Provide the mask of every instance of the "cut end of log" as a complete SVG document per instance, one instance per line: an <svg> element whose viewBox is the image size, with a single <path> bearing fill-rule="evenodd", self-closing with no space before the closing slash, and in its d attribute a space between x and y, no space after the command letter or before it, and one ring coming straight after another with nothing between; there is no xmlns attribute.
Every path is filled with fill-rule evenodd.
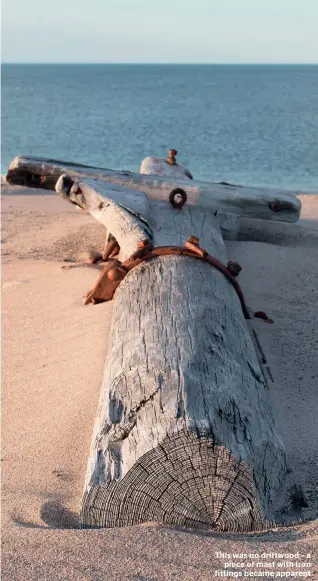
<svg viewBox="0 0 318 581"><path fill-rule="evenodd" d="M238 532L260 530L268 524L262 517L251 468L244 462L237 459L223 446L215 445L212 438L191 433L182 433L165 439L163 443L142 456L121 480L114 480L101 485L93 483L84 495L81 518L83 528L116 527L133 525L151 521L156 521L195 528L201 528ZM112 452L120 464L120 450L115 442Z"/></svg>

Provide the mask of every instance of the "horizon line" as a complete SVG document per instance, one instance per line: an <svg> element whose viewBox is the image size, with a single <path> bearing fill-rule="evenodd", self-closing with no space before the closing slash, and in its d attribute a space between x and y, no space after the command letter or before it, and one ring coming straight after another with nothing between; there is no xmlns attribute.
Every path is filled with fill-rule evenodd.
<svg viewBox="0 0 318 581"><path fill-rule="evenodd" d="M318 62L242 62L168 62L142 62L108 61L102 62L90 61L84 62L86 61L3 61L0 65L132 65L173 66L195 66L199 65L204 66L317 66Z"/></svg>

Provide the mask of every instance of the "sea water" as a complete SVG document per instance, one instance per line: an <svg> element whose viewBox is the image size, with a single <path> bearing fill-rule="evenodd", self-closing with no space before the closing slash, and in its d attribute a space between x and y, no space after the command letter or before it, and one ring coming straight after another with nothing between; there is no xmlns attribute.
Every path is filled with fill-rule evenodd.
<svg viewBox="0 0 318 581"><path fill-rule="evenodd" d="M2 68L2 155L1 172L5 173L11 160L18 155L48 157L115 169L126 169L138 172L142 158L149 156L166 156L168 148L177 148L179 161L189 167L195 178L214 181L227 181L238 184L278 187L303 191L318 191L318 66L186 65L15 65L5 64Z"/></svg>

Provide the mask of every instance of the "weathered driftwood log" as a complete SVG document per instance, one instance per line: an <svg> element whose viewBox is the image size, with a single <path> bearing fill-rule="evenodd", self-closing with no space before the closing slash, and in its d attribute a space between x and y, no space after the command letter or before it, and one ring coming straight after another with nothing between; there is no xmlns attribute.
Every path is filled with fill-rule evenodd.
<svg viewBox="0 0 318 581"><path fill-rule="evenodd" d="M191 180L193 177L187 168L177 163L171 166L165 159L159 158L147 157L142 162L140 170L140 174L153 175L158 175L168 177L180 177L185 178L191 176ZM215 213L217 221L222 233L223 239L228 240L237 240L240 227L240 214L231 214L217 211ZM169 150L169 152L176 152L176 150Z"/></svg>
<svg viewBox="0 0 318 581"><path fill-rule="evenodd" d="M168 200L170 192L179 187L187 193L187 205L197 205L204 208L222 212L231 213L270 220L277 220L291 222L298 221L301 205L294 193L262 188L245 187L227 184L217 184L186 179L176 179L158 176L142 175L126 171L114 171L105 169L73 164L68 162L28 157L17 157L11 162L6 179L12 183L34 187L54 189L58 178L66 173L73 177L86 177L100 179L107 182L120 185L143 192L151 199L162 200Z"/></svg>
<svg viewBox="0 0 318 581"><path fill-rule="evenodd" d="M167 177L176 178L188 178L193 179L192 175L188 169L182 165L176 162L172 165L162 158L152 157L146 157L142 161L140 169L140 174L149 175L159 175ZM169 158L175 160L175 155ZM168 150L173 152L177 150Z"/></svg>
<svg viewBox="0 0 318 581"><path fill-rule="evenodd" d="M165 256L143 263L129 272L116 291L107 360L90 453L82 507L82 526L87 527L107 527L128 525L153 520L195 527L201 526L224 530L242 531L260 528L274 518L275 499L285 480L287 471L285 451L276 427L265 383L238 297L232 286L222 274L204 262L187 257ZM225 246L214 216L188 204L181 211L173 209L169 204L150 200L147 213L151 218L151 234L154 245L183 245L190 234L198 236L203 247L223 261L227 261ZM108 208L103 206L99 195L83 181L79 183L80 190L65 191L63 178L57 184L57 193L86 209L110 230L115 231ZM116 230L117 239L125 255L134 253L140 234L135 228L135 216L130 225L129 221Z"/></svg>
<svg viewBox="0 0 318 581"><path fill-rule="evenodd" d="M120 257L123 261L130 256L132 252L132 248L136 249L138 242L150 237L152 234L151 229L147 221L148 215L148 206L146 196L141 192L136 192L110 184L101 183L97 192L96 188L96 183L92 180L88 179L79 183L80 188L82 192L82 202L81 199L81 194L77 194L78 184L73 189L69 184L73 182L70 178L62 176L57 183L57 191L61 196L70 201L79 205L109 229L111 224L112 237L116 240L121 241L120 248Z"/></svg>

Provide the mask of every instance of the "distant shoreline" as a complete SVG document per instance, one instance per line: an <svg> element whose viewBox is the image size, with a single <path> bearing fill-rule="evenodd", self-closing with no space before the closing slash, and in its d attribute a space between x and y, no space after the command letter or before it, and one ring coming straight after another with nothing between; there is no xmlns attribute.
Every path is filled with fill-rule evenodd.
<svg viewBox="0 0 318 581"><path fill-rule="evenodd" d="M75 62L56 62L52 61L46 62L23 62L15 61L13 62L3 62L2 65L6 66L10 65L36 66L48 65L59 66L71 66L75 65L80 66L86 66L90 65L95 66L173 66L185 66L230 67L318 67L318 62L312 63L208 63L192 62L194 63L182 62L178 63L172 62Z"/></svg>

